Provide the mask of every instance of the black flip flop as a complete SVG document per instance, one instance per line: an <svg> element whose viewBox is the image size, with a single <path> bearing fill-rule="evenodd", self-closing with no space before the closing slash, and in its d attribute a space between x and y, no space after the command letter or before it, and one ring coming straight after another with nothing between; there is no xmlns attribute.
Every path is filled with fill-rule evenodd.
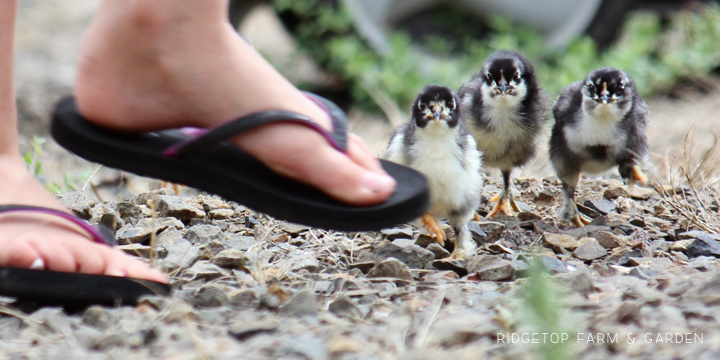
<svg viewBox="0 0 720 360"><path fill-rule="evenodd" d="M344 113L333 102L308 93L309 98L325 109L331 116L334 128L333 133L328 133L305 116L287 111L269 111L252 114L226 123L211 129L180 129L142 133L121 133L96 126L81 116L72 98L63 99L56 107L51 126L51 134L58 143L75 154L88 160L137 174L182 184L216 194L277 218L315 227L345 231L360 231L377 230L413 220L423 215L429 207L430 201L427 181L423 175L409 168L382 160L383 169L398 182L395 192L385 203L374 206L360 207L344 204L313 188L276 174L255 158L226 141L236 135L262 125L274 122L290 122L305 125L323 135L336 150L346 153L347 127Z"/></svg>
<svg viewBox="0 0 720 360"><path fill-rule="evenodd" d="M80 309L90 305L105 305L109 306L124 305L135 305L141 296L150 295L158 295L165 296L170 293L170 287L166 284L147 280L119 277L58 272L45 270L38 270L0 267L0 295L16 298L18 303L31 303L44 306L62 306L73 309ZM64 218L78 225L87 232L92 241L107 245L115 242L114 238L106 236L80 219L61 211L39 207L19 205L5 205L0 207L0 214L15 213L32 213L52 215Z"/></svg>

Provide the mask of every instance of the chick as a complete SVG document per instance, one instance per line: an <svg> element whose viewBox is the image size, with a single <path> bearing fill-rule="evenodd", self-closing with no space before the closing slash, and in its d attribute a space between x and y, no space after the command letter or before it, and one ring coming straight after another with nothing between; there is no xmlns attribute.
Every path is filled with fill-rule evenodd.
<svg viewBox="0 0 720 360"><path fill-rule="evenodd" d="M488 166L501 169L503 177L503 192L492 200L498 202L487 217L494 217L500 212L506 215L512 215L512 211L521 212L510 191L512 170L525 164L535 155L537 144L547 118L548 107L537 83L532 65L521 53L505 50L501 50L489 56L482 67L481 71L473 76L470 81L461 86L458 95L461 102L461 114L466 121L479 149L483 154L483 162Z"/></svg>
<svg viewBox="0 0 720 360"><path fill-rule="evenodd" d="M459 113L457 97L451 89L438 85L429 85L422 89L413 105L411 120L394 131L383 158L413 168L426 176L429 182L431 198L431 210L421 218L422 224L437 240L440 244L444 246L445 234L437 222L436 218L447 218L453 228L456 235L453 258L461 258L475 253L476 247L467 226L479 205L482 180L479 170L481 164L480 155L474 140Z"/></svg>
<svg viewBox="0 0 720 360"><path fill-rule="evenodd" d="M553 108L555 120L550 141L550 159L558 177L563 182L564 196L564 203L561 213L561 218L572 221L576 226L586 225L590 222L579 215L574 199L575 190L581 172L595 174L603 172L617 165L621 177L629 180L630 187L636 182L646 185L648 180L639 167L648 157L648 140L644 133L649 121L649 114L646 103L641 99L631 78L622 71L612 68L600 68L589 73L584 81L578 81L566 87L561 91Z"/></svg>

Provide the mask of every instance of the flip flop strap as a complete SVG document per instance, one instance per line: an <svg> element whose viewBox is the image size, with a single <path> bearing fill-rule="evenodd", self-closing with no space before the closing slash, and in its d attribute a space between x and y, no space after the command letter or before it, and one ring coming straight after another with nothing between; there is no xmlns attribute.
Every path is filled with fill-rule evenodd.
<svg viewBox="0 0 720 360"><path fill-rule="evenodd" d="M0 205L0 214L13 213L33 213L57 216L70 221L77 225L87 232L89 236L94 242L109 245L114 244L115 240L114 238L109 238L109 234L104 235L94 227L86 223L80 219L68 213L61 211L42 207L22 205Z"/></svg>
<svg viewBox="0 0 720 360"><path fill-rule="evenodd" d="M188 140L177 143L162 152L163 155L181 158L186 158L211 148L237 135L263 125L279 122L290 122L306 126L314 130L324 137L336 150L345 153L347 148L347 123L345 114L337 105L322 97L308 93L304 94L329 114L332 120L333 131L330 133L306 116L288 111L267 111L255 113L239 118L230 121L209 129L201 135Z"/></svg>

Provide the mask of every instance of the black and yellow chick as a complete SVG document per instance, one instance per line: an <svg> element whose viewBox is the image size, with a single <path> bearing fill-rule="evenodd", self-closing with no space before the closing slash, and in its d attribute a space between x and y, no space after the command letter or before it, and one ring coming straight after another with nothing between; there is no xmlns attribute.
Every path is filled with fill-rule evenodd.
<svg viewBox="0 0 720 360"><path fill-rule="evenodd" d="M474 140L459 113L458 101L453 91L446 87L438 85L428 85L421 91L413 105L411 121L395 129L383 158L413 168L426 176L429 182L431 198L431 207L428 213L422 217L422 224L440 243L444 245L445 235L435 218L447 218L454 230L456 235L454 258L460 258L474 254L476 247L467 226L479 205L482 180L479 172L481 160Z"/></svg>
<svg viewBox="0 0 720 360"><path fill-rule="evenodd" d="M649 114L646 103L641 99L631 78L622 71L612 68L600 68L589 73L584 81L578 81L566 87L561 91L553 108L555 121L550 140L550 158L557 175L564 185L564 203L561 213L562 220L570 220L577 226L586 225L590 222L579 215L574 199L574 193L581 172L595 174L603 172L617 165L621 177L629 180L630 187L636 182L646 185L647 179L640 169L648 154L648 140L644 133L649 121Z"/></svg>
<svg viewBox="0 0 720 360"><path fill-rule="evenodd" d="M547 118L548 107L537 83L532 65L521 53L503 50L494 53L488 57L479 73L475 74L470 81L461 86L458 95L460 99L462 116L466 121L479 149L483 154L483 163L487 166L499 168L503 176L503 192L494 199L498 202L487 217L493 217L502 211L505 215L513 215L511 210L521 211L510 192L512 170L525 164L535 155L537 144Z"/></svg>

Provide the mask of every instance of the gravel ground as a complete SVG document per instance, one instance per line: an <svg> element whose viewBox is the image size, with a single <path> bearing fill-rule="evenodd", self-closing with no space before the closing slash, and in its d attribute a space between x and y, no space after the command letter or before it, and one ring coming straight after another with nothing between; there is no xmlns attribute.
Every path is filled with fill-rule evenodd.
<svg viewBox="0 0 720 360"><path fill-rule="evenodd" d="M169 274L176 289L172 298L147 298L136 307L105 308L93 307L72 316L50 307L26 315L13 309L12 299L0 299L0 359L211 358L346 359L549 358L606 359L715 359L720 358L720 256L717 184L709 181L697 190L686 186L624 189L615 174L582 181L578 191L581 210L596 221L584 229L571 229L555 222L561 191L542 157L524 171L516 183L525 212L518 217L471 223L479 253L461 262L444 259L449 251L431 242L421 230L408 225L371 233L334 233L281 222L217 198L182 188L180 198L166 190L146 192L158 186L155 181L127 175L120 186L120 173L103 167L91 178L99 197L88 186L80 197L64 189L62 197L82 218L112 226L125 251L147 258L158 253L157 265ZM27 150L32 136L47 136L46 128L53 102L71 92L79 37L99 1L23 0L20 5L16 68L23 149ZM649 132L655 171L664 184L677 177L677 168L687 156L692 162L712 144L712 132L719 124L720 90L698 93L692 89L678 99L656 98L648 101L653 117ZM267 11L260 9L240 30L281 66L291 55L292 40L285 36ZM63 183L63 174L92 173L98 167L74 157L49 140L42 158L45 182ZM352 110L352 127L380 154L392 129L383 119ZM304 60L283 69L296 81L306 74L323 75ZM481 214L489 211L489 196L499 192L498 176L488 177ZM147 201L155 202L160 210L158 228L153 228ZM694 153L683 151L686 134L693 128ZM715 165L701 168L706 180L717 174ZM158 233L158 248L153 250L147 243L151 232Z"/></svg>
<svg viewBox="0 0 720 360"><path fill-rule="evenodd" d="M691 221L681 215L686 209L717 211L717 198L685 187L666 190L685 195L662 196L650 189L627 189L618 181L597 179L583 182L579 190L581 210L595 221L581 230L557 225L555 219L561 187L555 179L517 181L523 214L470 223L474 239L480 247L478 253L463 260L448 260L449 252L410 224L377 232L353 233L330 232L278 221L212 196L178 197L166 188L109 203L90 202L72 192L61 197L80 217L115 228L122 250L149 260L157 254L156 265L168 274L175 289L172 298L146 298L138 306L113 308L93 307L71 316L55 308L45 308L26 315L17 311L9 298L0 303L0 350L14 359L70 358L122 358L221 359L225 358L334 359L413 359L476 358L531 359L546 351L566 353L569 358L717 359L720 355L720 246L718 237L700 229L707 224ZM499 184L490 181L484 193L497 193ZM151 201L160 212L153 228ZM148 246L152 232L157 233L157 248ZM491 205L486 198L479 212L487 213ZM552 341L563 344L552 349Z"/></svg>

